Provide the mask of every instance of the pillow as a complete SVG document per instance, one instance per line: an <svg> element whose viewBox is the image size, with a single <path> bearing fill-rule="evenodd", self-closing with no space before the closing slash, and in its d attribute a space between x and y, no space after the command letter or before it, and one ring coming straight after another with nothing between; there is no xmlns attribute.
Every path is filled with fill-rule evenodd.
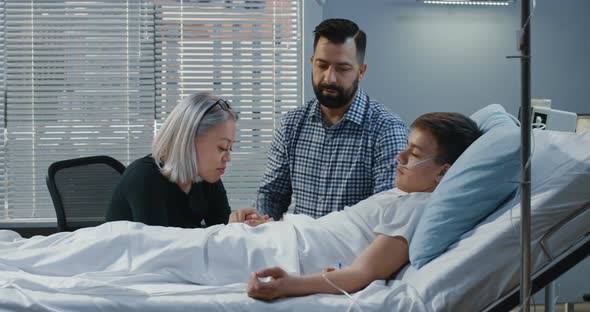
<svg viewBox="0 0 590 312"><path fill-rule="evenodd" d="M417 226L409 247L409 255L411 264L418 269L442 253L464 233L470 230L481 220L498 207L501 202L517 189L518 184L511 182L519 179L520 173L520 129L515 123L513 117L506 112L503 107L497 104L492 104L474 113L471 117L485 133L471 145L457 160L445 175L433 193Z"/></svg>
<svg viewBox="0 0 590 312"><path fill-rule="evenodd" d="M505 125L514 125L517 120L516 118L506 112L502 106L498 104L491 104L479 110L469 117L475 121L481 130L485 133L493 128L498 127Z"/></svg>

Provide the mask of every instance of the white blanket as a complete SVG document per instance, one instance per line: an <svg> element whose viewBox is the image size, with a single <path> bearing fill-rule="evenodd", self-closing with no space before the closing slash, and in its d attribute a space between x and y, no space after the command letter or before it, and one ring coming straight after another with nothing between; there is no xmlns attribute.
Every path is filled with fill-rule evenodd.
<svg viewBox="0 0 590 312"><path fill-rule="evenodd" d="M246 297L246 281L250 272L272 266L280 266L291 274L298 274L303 270L310 271L325 264L333 264L345 257L354 257L354 253L366 247L366 239L352 237L348 242L338 241L327 244L331 238L317 236L323 229L311 225L316 221L306 216L289 216L289 222L276 222L253 228L242 224L221 225L203 229L185 229L148 226L138 223L119 221L71 232L60 233L46 237L39 236L24 240L16 232L0 231L0 309L16 310L25 309L48 311L96 311L113 310L170 311L191 309L200 310L262 311L299 310L308 307L315 310L320 306L326 311L345 311L352 302L346 297L339 295L321 295L284 299L268 303ZM363 311L380 311L384 306L397 308L401 311L424 311L416 291L404 282L396 281L392 287L378 281L354 295ZM305 254L308 265L301 266L298 253ZM353 311L359 309L355 304Z"/></svg>

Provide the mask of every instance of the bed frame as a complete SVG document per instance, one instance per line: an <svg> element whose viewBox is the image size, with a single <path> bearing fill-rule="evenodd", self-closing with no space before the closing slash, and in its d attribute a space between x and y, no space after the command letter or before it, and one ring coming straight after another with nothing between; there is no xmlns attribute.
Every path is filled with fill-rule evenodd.
<svg viewBox="0 0 590 312"><path fill-rule="evenodd" d="M532 281L531 296L548 285L577 264L590 256L590 228L586 233L561 254L559 256L553 257L547 250L543 244L544 238L541 243L544 253L552 260L540 270L532 276ZM490 312L509 311L519 305L520 299L520 285L517 285L508 293L494 302L483 310L485 312ZM567 224L569 220L573 219L578 215L590 209L590 203L586 203L579 211L563 222L561 222L546 234L550 235L560 227Z"/></svg>

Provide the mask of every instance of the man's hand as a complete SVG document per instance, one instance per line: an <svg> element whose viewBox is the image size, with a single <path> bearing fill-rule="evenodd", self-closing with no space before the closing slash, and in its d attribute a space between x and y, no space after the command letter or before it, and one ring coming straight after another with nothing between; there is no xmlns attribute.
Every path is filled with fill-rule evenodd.
<svg viewBox="0 0 590 312"><path fill-rule="evenodd" d="M289 285L289 281L291 278L284 270L278 267L274 267L266 269L260 271L251 273L248 283L247 291L248 296L259 300L270 301L285 296L287 293L287 289ZM259 279L270 278L270 280L265 282Z"/></svg>
<svg viewBox="0 0 590 312"><path fill-rule="evenodd" d="M275 221L267 215L261 216L259 212L254 208L245 208L238 210L232 212L229 217L228 223L241 222L245 223L252 227L271 221Z"/></svg>

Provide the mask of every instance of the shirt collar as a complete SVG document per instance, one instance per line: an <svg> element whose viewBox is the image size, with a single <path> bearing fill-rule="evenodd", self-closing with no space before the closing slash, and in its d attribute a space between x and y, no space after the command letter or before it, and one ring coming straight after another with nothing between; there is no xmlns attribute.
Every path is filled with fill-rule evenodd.
<svg viewBox="0 0 590 312"><path fill-rule="evenodd" d="M343 117L344 120L348 120L360 125L362 124L363 117L365 109L368 104L368 98L366 94L363 90L359 88L357 94L352 103L350 107ZM312 104L310 117L318 120L322 120L320 106L319 101L315 98Z"/></svg>

